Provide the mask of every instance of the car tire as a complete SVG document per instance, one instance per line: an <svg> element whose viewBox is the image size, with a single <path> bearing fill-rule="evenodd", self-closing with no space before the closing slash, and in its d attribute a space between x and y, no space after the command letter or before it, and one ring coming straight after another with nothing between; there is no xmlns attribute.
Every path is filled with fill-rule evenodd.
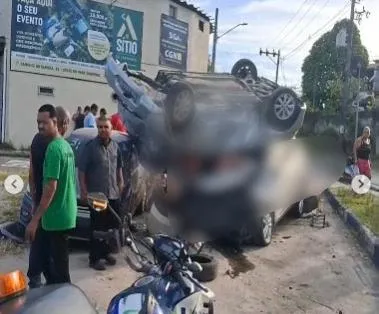
<svg viewBox="0 0 379 314"><path fill-rule="evenodd" d="M274 129L278 131L284 131L290 129L294 124L297 120L300 114L301 109L298 97L294 91L288 88L281 87L277 89L269 96L267 109L266 114L266 118L269 125Z"/></svg>
<svg viewBox="0 0 379 314"><path fill-rule="evenodd" d="M304 212L304 200L301 200L293 205L291 209L292 213L292 215L296 218L301 218L303 216Z"/></svg>
<svg viewBox="0 0 379 314"><path fill-rule="evenodd" d="M202 271L194 273L193 274L194 278L198 280L200 282L208 282L212 281L217 278L218 268L218 263L216 259L212 256L205 254L200 253L198 254L194 254L190 255L191 261L199 263L202 267Z"/></svg>
<svg viewBox="0 0 379 314"><path fill-rule="evenodd" d="M237 78L242 80L245 81L252 80L257 81L258 78L257 69L255 65L251 60L247 59L241 59L235 63L232 69L231 74Z"/></svg>
<svg viewBox="0 0 379 314"><path fill-rule="evenodd" d="M305 214L310 212L319 207L319 200L318 196L311 196L294 204L291 209L291 214L296 218L300 218Z"/></svg>
<svg viewBox="0 0 379 314"><path fill-rule="evenodd" d="M187 127L192 120L194 116L195 112L194 93L193 89L187 84L182 82L178 82L171 86L168 91L167 96L165 102L165 107L166 117L169 127L173 130L181 130Z"/></svg>
<svg viewBox="0 0 379 314"><path fill-rule="evenodd" d="M271 243L274 227L274 215L273 213L269 213L261 218L257 226L256 231L254 238L254 241L256 245L261 246L267 246Z"/></svg>

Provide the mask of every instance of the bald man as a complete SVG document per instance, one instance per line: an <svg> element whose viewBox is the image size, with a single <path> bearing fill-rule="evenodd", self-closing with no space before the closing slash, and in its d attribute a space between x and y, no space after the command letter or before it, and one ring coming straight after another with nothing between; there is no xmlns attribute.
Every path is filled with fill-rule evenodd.
<svg viewBox="0 0 379 314"><path fill-rule="evenodd" d="M42 197L43 185L43 166L46 150L51 140L52 139L47 138L41 134L44 126L40 123L38 123L38 128L39 132L33 138L31 146L29 176L29 186L33 201L33 213L38 206ZM43 269L48 269L41 263L44 252L43 243L42 243L39 230L37 230L35 239L32 243L30 249L28 275L29 279L29 288L36 288L42 285L41 276ZM70 120L70 116L68 111L61 106L56 107L57 117L57 124L59 132L62 136L64 136L68 128ZM51 278L50 272L44 270L44 275L46 282L49 282Z"/></svg>

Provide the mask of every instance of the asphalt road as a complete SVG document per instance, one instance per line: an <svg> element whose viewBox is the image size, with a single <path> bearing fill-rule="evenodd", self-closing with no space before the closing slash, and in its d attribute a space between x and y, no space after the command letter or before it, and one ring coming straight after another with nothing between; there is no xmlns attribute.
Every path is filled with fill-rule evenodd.
<svg viewBox="0 0 379 314"><path fill-rule="evenodd" d="M216 314L240 313L244 314L261 313L281 314L286 313L326 314L331 313L354 314L379 313L379 273L341 221L332 211L328 204L323 203L322 207L326 211L329 227L321 229L310 227L310 220L306 218L295 220L288 218L281 222L277 228L272 244L265 248L246 248L242 256L225 256L216 251L211 251L220 261L219 277L208 285L216 294ZM101 274L88 268L87 254L82 250L76 250L71 253L70 265L73 282L82 288L99 308L104 310L112 297L118 292L130 285L137 275L127 267L120 255L118 265ZM20 256L10 256L0 257L0 273L17 268L26 271L27 263L27 250ZM21 160L18 158L0 158L1 170L7 169L11 172L17 169L3 166L9 160Z"/></svg>

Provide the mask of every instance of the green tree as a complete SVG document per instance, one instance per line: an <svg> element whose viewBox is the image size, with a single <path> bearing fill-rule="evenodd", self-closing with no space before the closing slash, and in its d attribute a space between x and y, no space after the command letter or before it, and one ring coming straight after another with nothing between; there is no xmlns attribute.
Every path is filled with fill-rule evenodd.
<svg viewBox="0 0 379 314"><path fill-rule="evenodd" d="M313 45L308 56L304 60L302 67L303 76L302 81L303 97L313 111L318 111L324 103L326 112L331 113L338 111L342 86L344 68L347 52L346 47L336 48L336 36L342 28L347 29L349 21L347 18L336 23L331 31L324 33ZM354 23L353 30L353 55L360 55L363 59L363 66L367 67L369 62L369 58L367 50L362 44L358 27ZM350 92L352 98L357 89L357 80L352 78Z"/></svg>

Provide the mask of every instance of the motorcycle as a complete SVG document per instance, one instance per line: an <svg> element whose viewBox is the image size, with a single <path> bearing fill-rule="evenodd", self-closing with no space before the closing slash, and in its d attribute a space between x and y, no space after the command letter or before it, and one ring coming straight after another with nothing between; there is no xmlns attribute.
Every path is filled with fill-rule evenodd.
<svg viewBox="0 0 379 314"><path fill-rule="evenodd" d="M113 297L108 307L107 314L144 313L148 314L185 313L214 314L214 293L194 278L193 274L202 272L202 267L199 263L192 260L188 250L188 244L179 239L161 234L150 237L136 237L128 226L131 221L129 216L124 221L109 205L106 196L101 193L94 193L87 196L90 207L97 211L110 210L119 222L121 226L120 230L111 229L107 231L93 230L93 237L107 241L118 238L121 233L122 240L115 241L121 251L121 244L124 243L123 252L128 265L135 271L145 275L138 279L130 287ZM137 242L151 254L153 260L149 259L138 247Z"/></svg>
<svg viewBox="0 0 379 314"><path fill-rule="evenodd" d="M116 295L110 302L107 312L109 314L132 313L145 313L149 314L170 313L189 313L214 314L214 293L194 278L192 273L201 271L201 265L192 261L184 245L180 240L163 235L157 235L150 238L146 238L145 242L150 249L154 256L154 262L148 260L140 253L133 239L128 236L128 246L138 261L133 261L133 258L128 255L126 257L127 262L131 268L138 272L144 273L144 275L133 283L132 286Z"/></svg>

